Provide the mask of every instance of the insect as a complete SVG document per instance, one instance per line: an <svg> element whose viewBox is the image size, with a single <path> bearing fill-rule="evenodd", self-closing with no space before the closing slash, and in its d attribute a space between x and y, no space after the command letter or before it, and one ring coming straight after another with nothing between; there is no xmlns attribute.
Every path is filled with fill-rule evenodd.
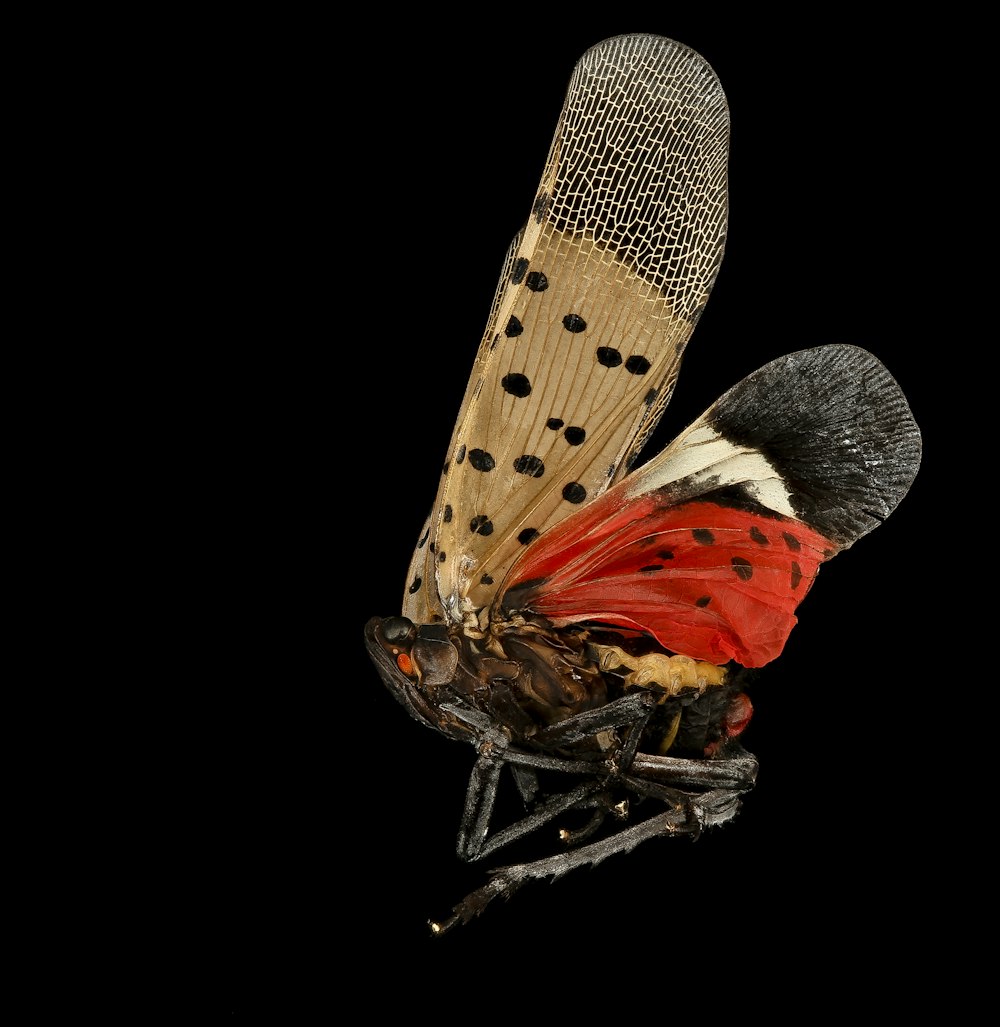
<svg viewBox="0 0 1000 1027"><path fill-rule="evenodd" d="M401 615L369 620L365 643L383 681L417 721L477 749L457 839L461 858L480 861L539 830L561 826L562 847L551 856L501 867L432 929L443 934L531 880L554 877L662 836L691 837L734 816L756 777L757 761L739 741L752 713L746 674L778 657L821 564L878 526L904 497L919 468L922 440L905 398L886 368L864 349L842 344L802 350L770 362L733 387L659 453L640 466L637 458L673 392L682 356L716 279L726 239L729 119L726 99L712 68L689 47L655 35L625 35L598 43L576 65L530 216L510 248L450 444L432 513L421 530L405 585ZM524 802L524 815L494 830L492 812L505 776Z"/></svg>

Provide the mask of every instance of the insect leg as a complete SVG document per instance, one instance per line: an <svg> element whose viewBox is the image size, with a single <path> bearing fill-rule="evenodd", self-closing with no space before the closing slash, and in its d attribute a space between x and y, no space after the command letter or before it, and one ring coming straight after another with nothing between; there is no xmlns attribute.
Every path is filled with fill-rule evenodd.
<svg viewBox="0 0 1000 1027"><path fill-rule="evenodd" d="M577 714L538 732L534 738L540 744L552 747L568 744L616 728L635 724L647 717L655 704L656 698L653 693L637 691L598 708Z"/></svg>
<svg viewBox="0 0 1000 1027"><path fill-rule="evenodd" d="M480 755L471 771L457 844L459 856L467 860L476 859L531 832L560 813L577 806L602 787L599 781L551 798L526 817L497 833L486 843L500 775L504 764L510 763L523 798L527 798L527 790L537 789L534 769L547 769L565 773L593 775L600 766L588 761L574 761L510 749L506 735L492 728L483 729L478 746ZM539 734L538 740L547 745L566 744L621 726L639 727L632 731L625 750L625 769L630 764L635 752L642 725L649 717L653 701L649 693L637 693L618 700L599 709L578 714ZM617 774L623 768L620 756L617 762L605 765L609 775ZM598 811L592 830L599 826L604 814ZM463 719L470 719L470 711L462 711Z"/></svg>
<svg viewBox="0 0 1000 1027"><path fill-rule="evenodd" d="M737 792L745 792L753 789L758 769L757 759L737 742L733 741L723 751L723 756L710 759L686 759L637 753L629 768L631 774L644 780L657 782L680 789L694 789L698 790L725 789Z"/></svg>
<svg viewBox="0 0 1000 1027"><path fill-rule="evenodd" d="M707 792L679 808L669 810L602 840L550 857L531 862L498 868L486 885L472 892L456 905L448 919L430 923L432 933L439 935L478 916L495 897L509 898L525 883L531 880L559 877L571 870L587 865L595 865L613 854L630 851L648 839L665 835L672 836L698 835L707 827L723 823L735 816L739 807L739 793L727 788Z"/></svg>
<svg viewBox="0 0 1000 1027"><path fill-rule="evenodd" d="M578 807L604 786L601 778L593 778L600 765L584 761L574 761L505 749L494 745L483 745L470 777L457 844L458 853L461 858L470 861L480 858L530 833L567 810ZM586 775L590 780L566 792L550 796L525 817L496 832L487 839L500 775L504 765L509 765L515 774L542 769Z"/></svg>

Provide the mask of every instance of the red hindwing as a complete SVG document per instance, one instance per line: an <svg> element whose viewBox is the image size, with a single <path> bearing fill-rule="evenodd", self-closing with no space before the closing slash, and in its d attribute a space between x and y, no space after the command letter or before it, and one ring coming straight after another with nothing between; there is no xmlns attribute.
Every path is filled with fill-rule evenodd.
<svg viewBox="0 0 1000 1027"><path fill-rule="evenodd" d="M542 614L558 625L593 621L651 635L669 651L718 664L734 660L747 667L759 667L777 657L797 619L793 613L812 585L820 564L837 551L831 542L800 521L699 501L665 506L655 493L641 496L615 510L618 491L613 490L539 538L512 569L503 598L504 606Z"/></svg>

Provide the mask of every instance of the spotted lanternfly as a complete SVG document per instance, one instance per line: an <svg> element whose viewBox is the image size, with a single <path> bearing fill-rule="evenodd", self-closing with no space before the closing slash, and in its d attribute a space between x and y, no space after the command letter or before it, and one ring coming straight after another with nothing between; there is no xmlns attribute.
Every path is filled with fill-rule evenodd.
<svg viewBox="0 0 1000 1027"><path fill-rule="evenodd" d="M904 497L920 465L920 434L897 383L873 355L854 346L832 345L795 352L769 363L733 387L653 459L631 470L675 386L681 357L717 275L726 239L728 112L724 93L710 66L693 50L665 38L628 34L589 49L576 66L528 222L511 246L452 439L432 514L421 531L405 586L402 614L366 624L366 646L385 683L418 721L477 749L457 843L461 858L480 860L537 830L581 818L577 826L559 832L566 846L553 856L501 868L432 929L442 933L532 879L557 876L661 835L691 836L733 817L756 777L757 762L738 740L751 715L745 668L759 668L779 655L821 564L879 525ZM491 833L491 813L505 767L525 804L525 816Z"/></svg>

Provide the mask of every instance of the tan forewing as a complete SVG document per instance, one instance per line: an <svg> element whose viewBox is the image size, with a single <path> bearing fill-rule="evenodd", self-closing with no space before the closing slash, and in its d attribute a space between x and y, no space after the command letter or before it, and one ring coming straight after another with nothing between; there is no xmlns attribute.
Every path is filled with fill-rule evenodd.
<svg viewBox="0 0 1000 1027"><path fill-rule="evenodd" d="M659 37L622 35L588 50L575 69L530 220L510 251L448 453L445 473L425 535L411 566L403 613L415 621L464 619L487 607L513 560L537 536L620 480L665 406L674 385L681 355L717 274L725 239L728 114L721 86L704 60L689 48Z"/></svg>

